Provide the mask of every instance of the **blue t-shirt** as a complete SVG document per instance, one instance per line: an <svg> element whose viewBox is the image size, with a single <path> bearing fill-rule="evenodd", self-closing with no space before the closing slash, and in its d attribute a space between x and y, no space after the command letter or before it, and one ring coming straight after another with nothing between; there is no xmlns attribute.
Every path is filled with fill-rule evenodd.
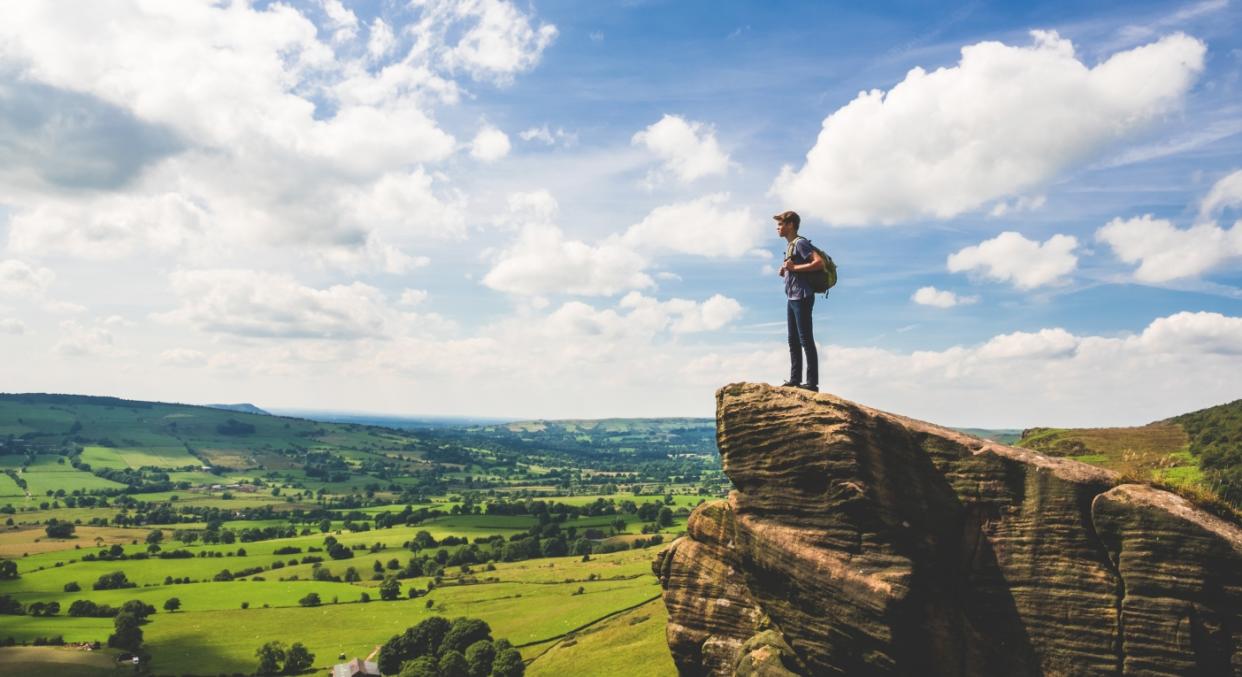
<svg viewBox="0 0 1242 677"><path fill-rule="evenodd" d="M814 297L815 293L807 280L797 273L787 271L784 277L785 291L788 299L795 300ZM814 250L809 240L799 236L792 244L792 255L788 257L796 264L804 264L812 261ZM790 253L788 246L785 252Z"/></svg>

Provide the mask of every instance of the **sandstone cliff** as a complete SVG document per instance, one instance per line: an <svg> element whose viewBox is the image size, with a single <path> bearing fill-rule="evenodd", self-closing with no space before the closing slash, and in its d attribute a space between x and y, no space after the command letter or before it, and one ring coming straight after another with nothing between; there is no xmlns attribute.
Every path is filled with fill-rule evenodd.
<svg viewBox="0 0 1242 677"><path fill-rule="evenodd" d="M670 616L666 637L682 675L1114 675L1242 675L1242 529L1198 510L1179 497L1146 486L1121 484L1112 472L985 441L935 426L874 410L832 396L752 384L733 384L718 391L718 440L724 468L736 488L729 498L700 506L690 518L687 536L672 543L654 563Z"/></svg>

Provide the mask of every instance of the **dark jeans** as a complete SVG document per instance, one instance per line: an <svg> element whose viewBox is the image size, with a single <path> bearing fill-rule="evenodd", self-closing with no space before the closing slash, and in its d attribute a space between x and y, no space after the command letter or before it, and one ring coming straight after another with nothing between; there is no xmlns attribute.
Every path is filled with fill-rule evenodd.
<svg viewBox="0 0 1242 677"><path fill-rule="evenodd" d="M788 300L787 313L787 324L791 366L790 382L801 383L804 350L806 355L806 385L818 386L818 358L813 334L812 311L814 303L814 295L804 299Z"/></svg>

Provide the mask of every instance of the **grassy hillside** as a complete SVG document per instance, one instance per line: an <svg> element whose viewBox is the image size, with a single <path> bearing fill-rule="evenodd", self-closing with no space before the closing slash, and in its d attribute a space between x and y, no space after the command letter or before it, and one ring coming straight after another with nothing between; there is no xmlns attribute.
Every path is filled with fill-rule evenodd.
<svg viewBox="0 0 1242 677"><path fill-rule="evenodd" d="M1205 475L1204 482L1208 487L1235 506L1242 506L1242 400L1236 400L1229 403L1189 413L1170 419L1172 423L1180 425L1189 437L1190 452L1196 456Z"/></svg>
<svg viewBox="0 0 1242 677"><path fill-rule="evenodd" d="M1065 457L1118 471L1134 479L1180 488L1193 497L1206 500L1221 499L1237 508L1242 508L1242 399L1233 402L1136 427L1106 428L1035 428L1024 430L1016 445L1051 455Z"/></svg>

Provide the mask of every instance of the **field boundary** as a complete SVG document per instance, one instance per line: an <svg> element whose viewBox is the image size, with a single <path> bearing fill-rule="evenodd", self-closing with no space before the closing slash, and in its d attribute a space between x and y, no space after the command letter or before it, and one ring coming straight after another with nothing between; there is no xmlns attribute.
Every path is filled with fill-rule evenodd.
<svg viewBox="0 0 1242 677"><path fill-rule="evenodd" d="M529 665L555 647L569 636L605 621L643 606L662 597L662 592L657 594L636 604L612 612L592 621L558 635L538 641L529 642L514 646L519 649L530 646L552 642L540 654L523 662Z"/></svg>

